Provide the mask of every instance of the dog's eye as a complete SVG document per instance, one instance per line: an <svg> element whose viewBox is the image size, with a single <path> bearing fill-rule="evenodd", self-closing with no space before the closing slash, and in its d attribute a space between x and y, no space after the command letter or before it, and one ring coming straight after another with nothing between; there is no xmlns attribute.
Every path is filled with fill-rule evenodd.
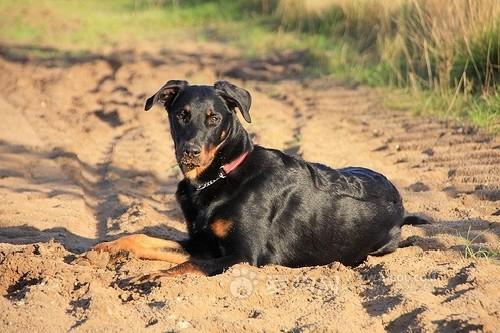
<svg viewBox="0 0 500 333"><path fill-rule="evenodd" d="M207 123L210 125L217 125L219 123L220 119L220 117L218 115L214 114L207 116Z"/></svg>
<svg viewBox="0 0 500 333"><path fill-rule="evenodd" d="M177 119L181 122L185 123L189 122L191 115L187 110L184 110L177 114Z"/></svg>

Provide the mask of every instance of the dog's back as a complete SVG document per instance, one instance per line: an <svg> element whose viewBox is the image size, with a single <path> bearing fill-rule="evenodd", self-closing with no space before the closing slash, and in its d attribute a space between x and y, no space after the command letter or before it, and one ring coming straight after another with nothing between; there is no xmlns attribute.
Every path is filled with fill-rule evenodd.
<svg viewBox="0 0 500 333"><path fill-rule="evenodd" d="M352 265L359 263L370 253L376 250L390 240L387 233L394 227L399 228L402 224L404 211L399 193L385 177L371 170L359 168L332 169L320 164L310 163L285 154L279 151L256 146L246 165L234 176L244 178L245 187L240 190L249 193L243 201L242 210L246 211L250 206L254 211L241 214L239 222L246 232L239 236L245 239L251 234L251 239L242 251L250 262L257 265L272 263L295 267L324 264L337 261Z"/></svg>

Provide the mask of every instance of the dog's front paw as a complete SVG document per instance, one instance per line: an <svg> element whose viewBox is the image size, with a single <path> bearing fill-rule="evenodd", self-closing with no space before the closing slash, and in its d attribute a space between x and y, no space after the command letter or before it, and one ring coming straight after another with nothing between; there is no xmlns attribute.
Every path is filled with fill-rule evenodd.
<svg viewBox="0 0 500 333"><path fill-rule="evenodd" d="M161 270L142 275L137 277L130 280L130 283L135 284L142 284L150 282L154 283L166 278L170 278L187 274L191 275L206 276L201 267L189 261L183 263L166 270Z"/></svg>
<svg viewBox="0 0 500 333"><path fill-rule="evenodd" d="M92 247L91 249L92 251L101 252L109 252L111 253L120 251L118 246L117 245L116 241L108 241L110 242L105 242L99 243Z"/></svg>
<svg viewBox="0 0 500 333"><path fill-rule="evenodd" d="M161 279L162 279L175 276L168 271L170 270L162 270L154 272L153 272L137 276L138 277L131 278L128 282L132 285L140 285L152 283L155 284L159 283Z"/></svg>
<svg viewBox="0 0 500 333"><path fill-rule="evenodd" d="M113 256L121 253L122 254L131 253L135 254L135 253L134 249L123 242L116 240L117 241L112 241L99 243L93 247L92 246L91 251L96 251L94 252L101 253L106 252Z"/></svg>
<svg viewBox="0 0 500 333"><path fill-rule="evenodd" d="M139 243L138 241L141 235L128 235L130 236L125 236L112 241L105 242L99 243L91 249L98 252L108 252L112 254L123 252L128 252L136 254L139 248Z"/></svg>

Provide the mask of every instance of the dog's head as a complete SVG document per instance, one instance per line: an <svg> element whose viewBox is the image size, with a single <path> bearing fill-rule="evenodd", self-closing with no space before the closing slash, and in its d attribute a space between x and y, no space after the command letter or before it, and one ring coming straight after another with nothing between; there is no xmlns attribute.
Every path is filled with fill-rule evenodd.
<svg viewBox="0 0 500 333"><path fill-rule="evenodd" d="M171 131L175 147L177 161L186 178L195 179L211 164L219 150L231 134L233 128L238 121L235 113L237 107L247 122L251 122L249 111L251 103L251 97L249 92L226 81L218 81L212 86L190 86L187 81L177 80L170 80L163 87L146 101L145 110L148 111L154 104L158 103L164 106L168 113Z"/></svg>

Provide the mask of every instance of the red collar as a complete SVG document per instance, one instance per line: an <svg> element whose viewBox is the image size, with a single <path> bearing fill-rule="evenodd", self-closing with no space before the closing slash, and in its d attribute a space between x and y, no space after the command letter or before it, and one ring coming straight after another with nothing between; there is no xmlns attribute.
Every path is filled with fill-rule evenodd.
<svg viewBox="0 0 500 333"><path fill-rule="evenodd" d="M197 186L196 185L196 190L200 191L201 190L213 184L219 180L219 179L226 178L228 174L236 169L245 159L249 153L248 150L229 163L223 165L220 169L217 178L208 181L204 183Z"/></svg>
<svg viewBox="0 0 500 333"><path fill-rule="evenodd" d="M222 169L226 175L228 174L237 168L245 159L249 153L248 151L247 151L243 153L238 157L231 162L223 165L222 168Z"/></svg>

